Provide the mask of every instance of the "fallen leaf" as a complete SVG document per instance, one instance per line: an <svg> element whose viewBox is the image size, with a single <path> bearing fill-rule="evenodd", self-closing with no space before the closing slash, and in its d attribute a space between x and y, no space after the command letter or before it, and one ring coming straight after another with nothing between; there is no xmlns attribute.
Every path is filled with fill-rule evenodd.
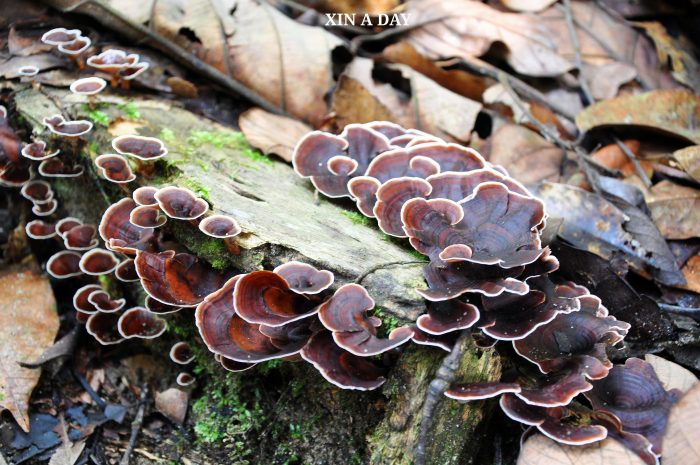
<svg viewBox="0 0 700 465"><path fill-rule="evenodd" d="M659 59L661 63L669 63L673 77L679 82L691 88L696 92L700 92L700 66L692 51L694 46L682 36L678 37L671 36L666 28L661 22L633 22L632 24L643 29L655 44Z"/></svg>
<svg viewBox="0 0 700 465"><path fill-rule="evenodd" d="M21 428L27 432L30 428L28 410L29 397L40 377L41 370L22 368L18 362L34 361L54 342L59 326L59 320L56 312L54 295L48 280L45 276L39 275L34 268L25 267L18 269L7 269L0 274L0 340L4 341L0 348L0 408L9 410Z"/></svg>
<svg viewBox="0 0 700 465"><path fill-rule="evenodd" d="M485 155L491 163L504 166L513 177L525 184L533 184L543 180L555 182L559 180L561 168L564 158L564 151L553 144L547 141L534 131L519 125L508 124L499 128L492 136L484 149Z"/></svg>
<svg viewBox="0 0 700 465"><path fill-rule="evenodd" d="M652 218L663 235L668 239L687 239L700 236L700 190L679 185L667 180L665 180L653 185L646 200L650 210Z"/></svg>
<svg viewBox="0 0 700 465"><path fill-rule="evenodd" d="M555 465L644 465L644 461L632 451L616 440L609 438L599 442L583 446L572 446L559 443L541 434L535 434L524 442L517 461L517 465L540 465L544 464Z"/></svg>
<svg viewBox="0 0 700 465"><path fill-rule="evenodd" d="M700 463L700 383L697 383L693 388L689 390L671 410L663 444L663 465L687 465Z"/></svg>
<svg viewBox="0 0 700 465"><path fill-rule="evenodd" d="M382 57L393 63L402 64L409 66L418 72L433 80L443 87L472 100L480 101L485 90L496 82L491 79L475 75L459 69L446 69L442 67L445 63L436 63L417 52L413 46L405 42L399 42L386 47L382 52Z"/></svg>
<svg viewBox="0 0 700 465"><path fill-rule="evenodd" d="M615 252L624 252L626 259L633 268L642 273L650 273L662 283L673 285L682 282L682 277L674 256L664 239L651 221L644 213L632 206L626 206L624 211L613 203L597 195L572 186L561 184L544 182L533 188L534 193L545 202L547 215L565 219L557 234L574 245L609 260Z"/></svg>
<svg viewBox="0 0 700 465"><path fill-rule="evenodd" d="M460 57L467 59L484 55L491 47L494 42L502 42L507 49L505 59L519 73L531 76L558 76L572 69L573 65L558 52L558 45L545 25L534 16L501 12L478 1L458 0L447 2L440 0L415 0L407 3L406 13L410 14L414 24L425 24L410 31L405 39L414 46L419 53L431 59L438 59Z"/></svg>
<svg viewBox="0 0 700 465"><path fill-rule="evenodd" d="M164 391L156 393L155 400L155 406L158 411L173 422L180 424L184 422L187 412L189 399L189 395L185 391L175 388L170 388Z"/></svg>
<svg viewBox="0 0 700 465"><path fill-rule="evenodd" d="M696 255L688 259L681 270L686 280L686 285L681 287L692 291L700 294L700 256Z"/></svg>
<svg viewBox="0 0 700 465"><path fill-rule="evenodd" d="M624 63L616 61L600 65L584 65L583 74L584 78L588 80L593 98L597 100L604 100L614 98L622 85L631 81L637 76L637 72L634 66Z"/></svg>
<svg viewBox="0 0 700 465"><path fill-rule="evenodd" d="M558 0L501 0L501 3L511 10L522 12L535 12L540 11L550 6Z"/></svg>
<svg viewBox="0 0 700 465"><path fill-rule="evenodd" d="M9 32L8 41L8 50L12 56L27 56L42 52L50 52L53 48L53 46L41 42L41 38L45 30L22 30L18 31L16 28L12 27Z"/></svg>
<svg viewBox="0 0 700 465"><path fill-rule="evenodd" d="M337 124L342 127L350 123L361 123L379 120L389 120L408 128L416 128L433 134L444 139L464 142L469 140L477 117L482 107L480 103L468 99L440 86L433 81L404 65L392 65L387 69L383 69L385 76L395 84L375 80L376 70L371 59L355 58L346 68L333 95L331 109L335 113Z"/></svg>
<svg viewBox="0 0 700 465"><path fill-rule="evenodd" d="M677 151L673 153L673 158L680 164L684 171L696 180L700 182L700 145L695 145Z"/></svg>
<svg viewBox="0 0 700 465"><path fill-rule="evenodd" d="M483 96L483 102L486 104L502 104L510 108L512 112L514 122L519 123L523 123L529 121L529 117L528 114L531 113L530 105L525 102L522 103L522 108L518 103L502 84L496 83L484 91Z"/></svg>
<svg viewBox="0 0 700 465"><path fill-rule="evenodd" d="M386 13L395 8L400 4L399 0L308 0L301 0L300 3L323 12L332 12L350 14L354 13L358 14L367 13L374 15Z"/></svg>
<svg viewBox="0 0 700 465"><path fill-rule="evenodd" d="M636 175L637 173L633 164L629 158L617 144L614 143L606 145L595 151L592 155L592 159L604 166L612 170L618 170L626 176ZM631 139L622 141L630 150L633 154L639 158L639 154L641 146L640 141ZM653 170L652 164L643 160L638 161L647 174L650 178Z"/></svg>
<svg viewBox="0 0 700 465"><path fill-rule="evenodd" d="M678 364L652 354L646 354L644 358L652 367L666 390L677 389L682 392L686 392L694 386L698 382L698 378L690 371Z"/></svg>
<svg viewBox="0 0 700 465"><path fill-rule="evenodd" d="M85 447L85 440L74 443L64 443L58 448L56 450L49 461L48 465L73 465L77 462Z"/></svg>
<svg viewBox="0 0 700 465"><path fill-rule="evenodd" d="M250 144L266 154L276 154L287 162L291 162L292 154L297 143L304 135L313 130L310 126L291 118L273 114L259 108L253 108L243 113L239 118L238 123L241 130Z"/></svg>
<svg viewBox="0 0 700 465"><path fill-rule="evenodd" d="M684 90L656 90L639 94L621 96L592 105L580 113L576 118L576 123L580 130L585 131L600 127L615 126L623 127L628 126L638 126L650 128L684 138L696 144L700 144L700 97Z"/></svg>

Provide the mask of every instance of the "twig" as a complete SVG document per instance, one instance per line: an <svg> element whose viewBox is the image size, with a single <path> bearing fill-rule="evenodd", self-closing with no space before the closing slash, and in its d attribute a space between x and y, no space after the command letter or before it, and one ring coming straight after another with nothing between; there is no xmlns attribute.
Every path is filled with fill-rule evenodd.
<svg viewBox="0 0 700 465"><path fill-rule="evenodd" d="M142 383L139 403L139 408L136 416L132 424L131 436L126 450L119 463L119 465L129 465L131 455L135 447L137 439L143 423L146 405L146 400L148 392L148 387L146 383Z"/></svg>
<svg viewBox="0 0 700 465"><path fill-rule="evenodd" d="M107 407L107 403L98 395L90 385L88 381L79 373L75 367L73 367L72 372L74 378L78 381L88 394L95 403L103 410Z"/></svg>
<svg viewBox="0 0 700 465"><path fill-rule="evenodd" d="M438 403L449 386L453 381L462 356L467 346L467 342L470 336L469 330L463 330L449 354L443 360L442 364L437 370L435 379L432 380L428 388L421 414L421 421L418 441L415 450L414 465L425 465L426 461L426 444L430 427L432 423L433 414Z"/></svg>
<svg viewBox="0 0 700 465"><path fill-rule="evenodd" d="M556 133L536 119L528 108L509 84L506 74L502 70L499 74L499 81L513 99L516 105L528 118L533 125L537 128L542 136L547 140L555 144L566 151L573 151L576 155L577 163L579 167L585 174L591 186L596 192L600 192L598 180L598 173L591 168L591 165L595 165L599 169L603 170L607 172L607 168L603 167L596 163L577 145L569 141L564 140Z"/></svg>
<svg viewBox="0 0 700 465"><path fill-rule="evenodd" d="M682 314L700 315L700 308L690 308L674 305L662 303L657 303L658 307L663 310L670 312Z"/></svg>
<svg viewBox="0 0 700 465"><path fill-rule="evenodd" d="M575 26L571 4L571 0L563 0L565 18L571 41L575 51L575 62L576 66L579 71L579 81L581 89L587 101L587 104L591 104L595 102L590 88L584 74L583 63L581 49Z"/></svg>
<svg viewBox="0 0 700 465"><path fill-rule="evenodd" d="M376 265L372 267L365 271L356 278L354 282L357 284L361 284L364 279L371 274L381 269L386 268L393 266L404 266L422 264L426 264L429 262L423 261L417 261L404 261L388 262Z"/></svg>
<svg viewBox="0 0 700 465"><path fill-rule="evenodd" d="M650 188L652 184L636 156L627 145L616 136L613 136L614 141L627 157L633 165L638 176L644 184L646 188Z"/></svg>

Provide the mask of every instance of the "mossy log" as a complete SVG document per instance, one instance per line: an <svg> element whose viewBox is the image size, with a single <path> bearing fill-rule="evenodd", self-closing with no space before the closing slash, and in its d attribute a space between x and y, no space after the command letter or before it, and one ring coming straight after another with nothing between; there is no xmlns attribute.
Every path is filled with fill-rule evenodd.
<svg viewBox="0 0 700 465"><path fill-rule="evenodd" d="M269 268L294 258L334 272L337 285L361 280L383 312L400 323L411 322L425 310L424 303L415 290L424 285L420 259L404 242L392 240L355 212L352 203L318 199L310 183L298 177L289 165L266 157L250 148L241 134L164 101L135 98L128 101L112 93L92 102L64 91L44 88L40 92L30 89L18 91L14 100L16 109L36 136L49 137L41 122L43 117L62 112L69 117L91 119L98 123L88 137L79 160L87 169L83 178L63 180L54 183L62 207L73 216L95 222L107 204L129 193L127 189L101 181L90 159L112 151L110 140L117 135L129 133L161 137L169 149L167 157L150 165L141 163L137 168L139 184L184 186L196 191L208 201L215 212L235 216L244 231L232 247L203 236L196 227L186 222L169 222L176 239L217 268L232 267L242 271ZM342 444L330 439L326 444L337 444L338 451L312 447L299 463L331 463L348 446L359 450L354 463L411 465L421 418L421 409L427 389L445 353L435 348L409 347L400 357L383 390L389 401L381 400L383 420L365 418L372 402L377 404L378 394L342 393L331 395L323 407L335 421L369 426L346 428L351 437ZM428 464L470 463L478 450L477 432L493 403L484 402L462 405L450 401L440 403L434 416L428 446ZM500 376L501 366L498 356L492 351L482 352L470 346L461 360L457 379L461 381L494 380ZM315 428L313 433L331 438L338 434L336 425L328 424L322 429ZM320 383L320 376L312 369L295 369L298 376L313 377L313 384ZM304 411L306 418L316 418L314 411ZM286 418L290 416L274 412L273 418ZM316 396L322 403L325 394Z"/></svg>

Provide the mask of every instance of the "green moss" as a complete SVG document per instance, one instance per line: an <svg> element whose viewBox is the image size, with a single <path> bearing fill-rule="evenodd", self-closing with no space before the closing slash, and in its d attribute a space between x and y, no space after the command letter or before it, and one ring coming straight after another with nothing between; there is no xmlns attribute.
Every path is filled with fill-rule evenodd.
<svg viewBox="0 0 700 465"><path fill-rule="evenodd" d="M140 113L137 106L134 102L129 102L124 104L118 105L118 109L121 110L125 118L131 120L136 120L140 119Z"/></svg>
<svg viewBox="0 0 700 465"><path fill-rule="evenodd" d="M185 178L182 183L188 188L210 203L211 203L210 198L210 190L205 186L197 181L190 178Z"/></svg>
<svg viewBox="0 0 700 465"><path fill-rule="evenodd" d="M169 128L163 128L159 134L158 137L160 139L165 143L171 143L175 142L176 138L174 132Z"/></svg>
<svg viewBox="0 0 700 465"><path fill-rule="evenodd" d="M277 368L284 363L282 360L270 360L259 364L256 368L262 375L266 375Z"/></svg>
<svg viewBox="0 0 700 465"><path fill-rule="evenodd" d="M88 119L89 117L95 124L100 125L105 127L109 126L110 120L109 116L105 113L99 110L91 110L87 112Z"/></svg>
<svg viewBox="0 0 700 465"><path fill-rule="evenodd" d="M272 159L253 148L248 142L243 134L239 132L229 131L191 131L186 140L186 144L191 148L198 148L206 145L210 145L218 149L227 148L235 149L248 158L257 163L269 164L270 165L274 163Z"/></svg>
<svg viewBox="0 0 700 465"><path fill-rule="evenodd" d="M371 225L371 220L363 215L357 212L349 210L344 210L340 212L346 217L351 220L352 223L358 225L363 225L367 226Z"/></svg>
<svg viewBox="0 0 700 465"><path fill-rule="evenodd" d="M381 337L385 337L392 331L402 325L397 318L390 314L385 312L382 308L377 306L372 310L372 315L377 317L382 320L382 325L378 329L378 335Z"/></svg>

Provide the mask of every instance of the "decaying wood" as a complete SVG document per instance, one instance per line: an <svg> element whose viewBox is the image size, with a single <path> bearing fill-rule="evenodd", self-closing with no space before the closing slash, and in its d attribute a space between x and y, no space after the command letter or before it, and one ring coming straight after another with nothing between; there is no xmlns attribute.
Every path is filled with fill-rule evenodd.
<svg viewBox="0 0 700 465"><path fill-rule="evenodd" d="M375 227L352 220L353 202L315 201L312 185L297 176L288 165L280 161L260 160L229 144L194 144L192 138L204 134L220 136L233 134L230 130L163 101L132 99L140 115L137 121L124 120L118 107L125 100L112 95L101 97L100 110L110 116L109 127L97 125L89 137L89 157L112 151L110 141L116 134L135 133L152 136L169 134L167 161L158 163L158 173L165 171L172 174L146 176L147 167L143 165L137 182L156 185L175 184L192 187L204 194L215 212L233 215L245 231L231 249L237 253L228 257L230 264L244 271L271 267L290 259L306 261L335 273L338 285L360 279L380 307L403 322L413 321L425 309L424 302L414 290L424 286L422 266L406 244L390 240ZM414 448L420 429L423 406L428 388L445 353L435 348L413 347L408 345L382 391L389 399L383 419L369 436L370 464L409 465L414 461ZM463 405L440 398L434 411L425 454L429 465L455 464L466 457L473 457L481 445L474 439L495 403L480 402ZM96 182L97 175L91 161L83 158L87 169L84 178L61 180L53 184L62 206L73 215L88 221L97 221L108 200L112 202L128 193L117 186ZM57 103L71 117L86 117L88 109L83 99L63 91L45 89L43 93L20 91L15 96L16 108L37 134L42 133L41 118L58 112ZM492 351L482 352L469 344L456 370L456 379L463 382L499 379L501 370L500 358ZM181 221L182 229L176 236L189 245L204 238L196 227ZM100 184L103 197L86 193ZM362 434L352 440L366 443Z"/></svg>

